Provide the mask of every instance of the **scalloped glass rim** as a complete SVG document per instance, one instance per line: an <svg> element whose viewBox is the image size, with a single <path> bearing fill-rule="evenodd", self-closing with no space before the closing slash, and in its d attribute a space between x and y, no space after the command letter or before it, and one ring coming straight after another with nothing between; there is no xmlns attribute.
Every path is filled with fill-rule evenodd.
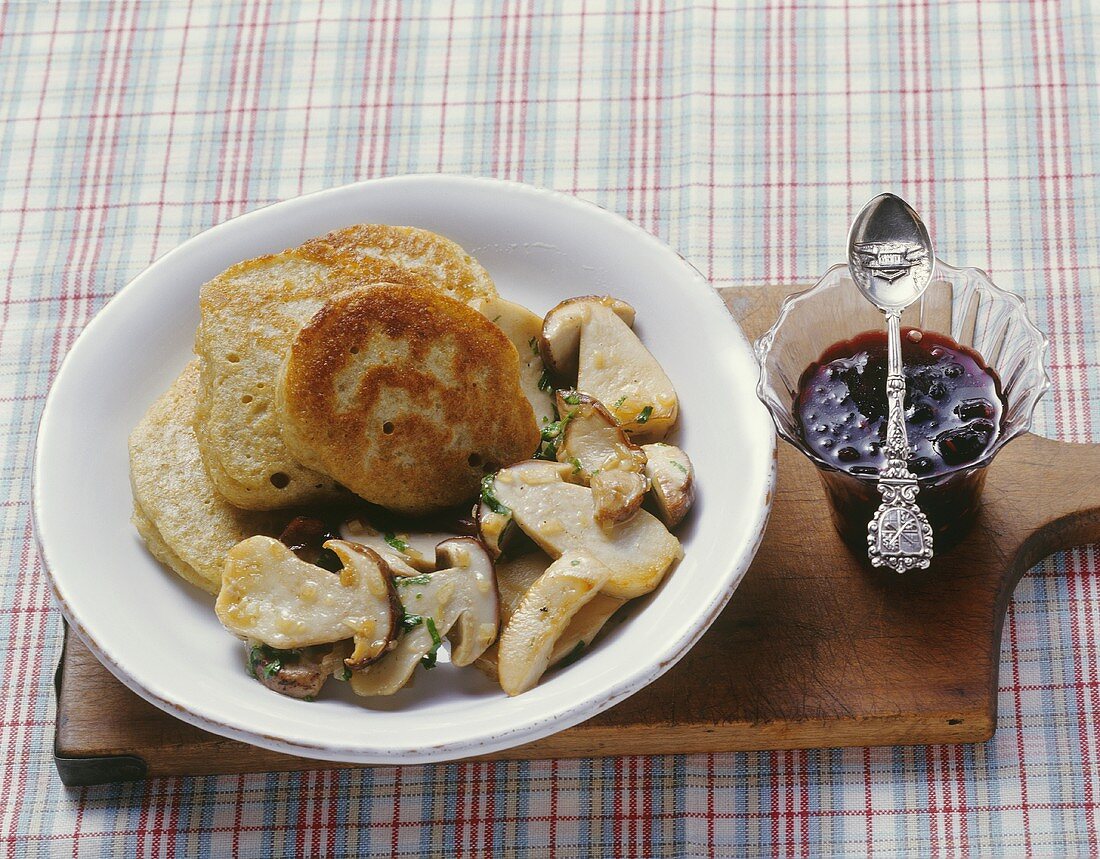
<svg viewBox="0 0 1100 859"><path fill-rule="evenodd" d="M1015 392L1017 396L1006 409L1002 431L988 450L977 460L943 474L929 482L939 482L951 475L986 467L1004 445L1030 429L1036 405L1050 386L1050 378L1046 368L1048 337L1031 321L1023 300L1014 293L996 286L984 270L971 267L953 267L936 258L933 285L940 281L966 283L978 295L985 295L1006 308L1003 324L1016 323L1029 340L1028 369L1031 374L1038 373L1038 383ZM823 460L803 444L798 435L792 413L793 397L780 398L780 393L771 382L769 370L776 336L800 304L819 298L826 291L836 288L840 279L850 277L847 264L836 264L828 269L813 287L790 295L783 301L776 321L768 331L755 341L754 348L760 368L757 389L758 398L765 404L781 437L811 459L817 467L827 471L841 471L836 466ZM850 475L856 479L874 483L874 476ZM1009 384L1002 378L1005 385L1005 396L1009 399ZM963 342L953 331L946 332L959 342Z"/></svg>

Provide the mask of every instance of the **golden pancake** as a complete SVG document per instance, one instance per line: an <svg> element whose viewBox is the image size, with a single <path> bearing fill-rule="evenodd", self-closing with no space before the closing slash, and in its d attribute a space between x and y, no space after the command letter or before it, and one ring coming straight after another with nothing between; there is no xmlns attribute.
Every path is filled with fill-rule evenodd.
<svg viewBox="0 0 1100 859"><path fill-rule="evenodd" d="M399 266L425 278L459 300L466 302L474 298L486 298L498 294L486 270L460 246L451 240L430 231L413 227L370 224L360 224L341 229L303 243L299 250L311 259L343 267L383 262Z"/></svg>
<svg viewBox="0 0 1100 859"><path fill-rule="evenodd" d="M135 507L132 521L154 556L184 579L214 594L219 590L226 552L239 541L257 534L277 535L286 515L244 511L231 506L219 497L203 465L192 426L198 381L198 364L192 361L164 395L153 404L129 438L130 474Z"/></svg>
<svg viewBox="0 0 1100 859"><path fill-rule="evenodd" d="M351 289L331 299L299 333L290 349L279 386L278 409L287 446L299 462L328 475L370 502L412 515L438 509L472 498L486 469L504 466L531 456L541 440L533 411L520 386L518 353L504 333L479 313L433 288L391 284Z"/></svg>
<svg viewBox="0 0 1100 859"><path fill-rule="evenodd" d="M206 466L218 491L235 506L251 509L270 509L331 500L343 494L333 481L298 463L284 445L274 413L274 396L279 370L295 334L332 294L358 282L359 276L422 283L418 277L407 270L375 261L363 264L356 275L292 250L238 264L203 286L200 299L201 321L194 348L201 360L201 386L195 427Z"/></svg>
<svg viewBox="0 0 1100 859"><path fill-rule="evenodd" d="M203 286L200 298L201 321L194 348L201 360L201 382L196 429L204 461L218 491L234 505L249 509L271 509L332 500L344 493L332 481L299 463L286 448L274 416L274 390L280 368L294 336L330 296L353 285L382 281L432 286L461 298L496 294L488 274L454 242L421 229L358 224L309 241L297 249L239 263Z"/></svg>

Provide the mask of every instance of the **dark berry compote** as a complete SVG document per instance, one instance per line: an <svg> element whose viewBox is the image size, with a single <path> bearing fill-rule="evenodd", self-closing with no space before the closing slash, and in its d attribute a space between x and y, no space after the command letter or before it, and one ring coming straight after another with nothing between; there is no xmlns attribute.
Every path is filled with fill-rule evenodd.
<svg viewBox="0 0 1100 859"><path fill-rule="evenodd" d="M986 469L967 469L989 451L1001 431L1004 402L999 379L978 354L941 334L904 328L901 338L906 386L905 413L909 447L907 466L922 481L918 502L932 525L937 554L962 538L976 518ZM885 331L869 331L830 346L801 376L794 409L805 446L821 460L837 470L819 470L837 529L857 553L866 551L867 525L880 501L875 479L885 465L887 348Z"/></svg>
<svg viewBox="0 0 1100 859"><path fill-rule="evenodd" d="M940 334L904 328L901 338L906 387L905 414L909 445L908 468L920 478L935 478L980 459L998 436L1004 406L999 379L977 353ZM855 475L876 476L885 465L887 348L885 331L871 331L832 345L802 374L796 405L803 440L824 462Z"/></svg>

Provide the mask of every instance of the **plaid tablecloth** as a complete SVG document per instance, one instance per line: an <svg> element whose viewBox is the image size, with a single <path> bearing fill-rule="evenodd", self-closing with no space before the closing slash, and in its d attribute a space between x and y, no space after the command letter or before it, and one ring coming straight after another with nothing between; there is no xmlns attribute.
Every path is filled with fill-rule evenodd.
<svg viewBox="0 0 1100 859"><path fill-rule="evenodd" d="M748 854L849 855L1078 855L1096 851L1100 815L1100 558L1095 547L1050 558L1022 581L1009 611L1003 640L998 734L984 745L427 766L190 779L68 790L57 781L50 754L55 713L51 685L62 629L33 546L28 483L36 423L51 378L78 332L110 295L160 255L199 230L266 203L367 177L433 170L506 177L576 193L630 217L688 257L717 286L810 280L841 257L847 218L870 194L896 188L928 216L942 258L989 269L1000 284L1018 291L1052 339L1053 394L1041 406L1038 431L1069 440L1100 440L1100 12L1089 2L843 2L839 0L603 3L597 0L393 2L174 0L167 2L8 2L0 12L0 454L0 851L4 856L454 854L693 856Z"/></svg>

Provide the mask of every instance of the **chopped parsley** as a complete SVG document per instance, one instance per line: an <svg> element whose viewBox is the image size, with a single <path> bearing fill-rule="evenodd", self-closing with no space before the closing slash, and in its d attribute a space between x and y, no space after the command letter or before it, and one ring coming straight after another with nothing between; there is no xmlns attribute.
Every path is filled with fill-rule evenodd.
<svg viewBox="0 0 1100 859"><path fill-rule="evenodd" d="M300 699L306 702L313 702L316 700L314 695L307 695L302 697L304 698Z"/></svg>
<svg viewBox="0 0 1100 859"><path fill-rule="evenodd" d="M501 515L509 515L512 511L500 502L497 498L494 491L494 482L496 474L487 474L481 481L481 491L480 495L482 502L486 504L492 512Z"/></svg>
<svg viewBox="0 0 1100 859"><path fill-rule="evenodd" d="M688 472L686 467L680 462L675 460L671 460L671 465L678 469L686 475Z"/></svg>
<svg viewBox="0 0 1100 859"><path fill-rule="evenodd" d="M286 664L296 662L300 654L295 650L282 650L270 647L264 644L255 644L250 649L248 662L250 671L257 679L261 674L268 679L273 678Z"/></svg>
<svg viewBox="0 0 1100 859"><path fill-rule="evenodd" d="M572 457L569 461L573 466L573 475L579 474L582 470L582 465L577 457Z"/></svg>
<svg viewBox="0 0 1100 859"><path fill-rule="evenodd" d="M400 623L402 630L406 632L420 625L423 621L423 616L404 613Z"/></svg>
<svg viewBox="0 0 1100 859"><path fill-rule="evenodd" d="M529 345L534 355L537 356L540 354L538 338L533 336L529 341Z"/></svg>
<svg viewBox="0 0 1100 859"><path fill-rule="evenodd" d="M556 461L562 432L569 418L567 418L551 422L544 425L541 430L541 440L539 448L534 454L534 458L549 461Z"/></svg>
<svg viewBox="0 0 1100 859"><path fill-rule="evenodd" d="M435 667L437 658L437 653L442 641L433 618L427 616L424 621L432 640L432 647L421 659L421 663L426 670L430 670Z"/></svg>
<svg viewBox="0 0 1100 859"><path fill-rule="evenodd" d="M537 460L556 461L557 457L557 444L553 441L546 441L541 443L538 449L532 457Z"/></svg>
<svg viewBox="0 0 1100 859"><path fill-rule="evenodd" d="M499 314L490 321L494 324L497 323L502 317L502 316L503 315Z"/></svg>
<svg viewBox="0 0 1100 859"><path fill-rule="evenodd" d="M401 577L399 576L394 578L394 583L399 586L422 585L430 584L431 579L430 574L422 574L417 576L407 577Z"/></svg>
<svg viewBox="0 0 1100 859"><path fill-rule="evenodd" d="M399 552L405 553L408 548L408 543L404 540L401 539L391 532L386 532L383 536L386 543Z"/></svg>
<svg viewBox="0 0 1100 859"><path fill-rule="evenodd" d="M580 405L580 396L576 390L572 390L563 393L562 398L564 402L570 405Z"/></svg>
<svg viewBox="0 0 1100 859"><path fill-rule="evenodd" d="M549 370L544 370L538 382L538 387L540 390L549 392L553 389L553 385Z"/></svg>
<svg viewBox="0 0 1100 859"><path fill-rule="evenodd" d="M653 411L653 407L646 405L636 417L635 422L639 424L645 424L649 419Z"/></svg>
<svg viewBox="0 0 1100 859"><path fill-rule="evenodd" d="M571 560L571 566L575 567L580 565L580 560L576 559L575 558L572 562Z"/></svg>
<svg viewBox="0 0 1100 859"><path fill-rule="evenodd" d="M612 408L617 410L623 405L627 398L626 395L622 395L614 404Z"/></svg>
<svg viewBox="0 0 1100 859"><path fill-rule="evenodd" d="M351 679L352 673L351 669L346 666L344 666L343 670L339 678L344 681L348 681Z"/></svg>
<svg viewBox="0 0 1100 859"><path fill-rule="evenodd" d="M541 430L541 437L542 441L547 442L551 441L559 436L562 430L562 420L547 423Z"/></svg>

